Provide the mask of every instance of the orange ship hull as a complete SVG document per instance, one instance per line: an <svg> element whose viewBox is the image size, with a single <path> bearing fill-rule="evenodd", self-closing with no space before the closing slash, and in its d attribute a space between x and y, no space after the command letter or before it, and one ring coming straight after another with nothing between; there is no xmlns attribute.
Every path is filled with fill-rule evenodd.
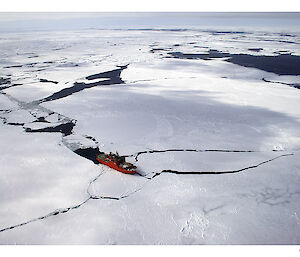
<svg viewBox="0 0 300 257"><path fill-rule="evenodd" d="M134 165L125 162L118 165L110 156L105 154L106 155L101 154L103 155L97 155L96 157L97 161L98 161L103 164L111 168L123 173L128 174L135 174L136 172L136 168ZM131 168L128 168L129 167Z"/></svg>

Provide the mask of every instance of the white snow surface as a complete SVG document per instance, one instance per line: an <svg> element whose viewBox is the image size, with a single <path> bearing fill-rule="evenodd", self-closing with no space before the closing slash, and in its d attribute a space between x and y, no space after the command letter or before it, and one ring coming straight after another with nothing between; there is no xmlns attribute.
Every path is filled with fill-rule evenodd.
<svg viewBox="0 0 300 257"><path fill-rule="evenodd" d="M1 76L10 76L11 84L22 84L1 90L0 101L0 244L300 244L300 157L300 90L284 84L264 82L262 78L272 81L288 83L299 83L299 76L279 75L254 68L248 68L226 62L224 58L209 60L193 60L166 58L168 52L205 53L210 49L239 54L274 55L281 50L300 56L299 33L287 39L277 33L254 31L244 34L214 34L208 31L88 30L84 31L17 33L0 34ZM121 155L131 155L126 159L136 165L141 176L124 174L102 165L97 165L72 151L94 147L106 152L117 152ZM121 72L122 84L92 87L60 99L37 104L37 101L65 88L72 87L75 82L101 82L107 79L87 80L86 76L115 69L124 64L129 66ZM72 121L76 121L72 134L65 136L59 132L26 133L24 128L40 129L57 126ZM238 172L226 174L189 174L199 172ZM160 173L163 169L188 173L186 174ZM150 152L176 149L184 151ZM169 49L150 52L154 48ZM251 48L263 48L258 53ZM56 82L41 82L40 78ZM228 150L228 152L204 150ZM37 122L42 116L46 120ZM8 123L25 124L15 126Z"/></svg>

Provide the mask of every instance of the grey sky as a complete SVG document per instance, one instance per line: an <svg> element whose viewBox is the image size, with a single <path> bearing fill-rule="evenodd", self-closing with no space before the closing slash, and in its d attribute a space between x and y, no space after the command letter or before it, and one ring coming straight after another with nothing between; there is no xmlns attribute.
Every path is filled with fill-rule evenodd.
<svg viewBox="0 0 300 257"><path fill-rule="evenodd" d="M173 27L200 27L232 27L270 27L268 26L287 28L300 28L300 13L245 13L218 13L200 12L196 13L190 12L186 13L162 12L153 13L149 12L131 13L126 12L112 13L104 12L106 13L41 13L43 12L31 13L0 13L0 31L17 31L40 30L56 30L75 29L98 28L138 28Z"/></svg>

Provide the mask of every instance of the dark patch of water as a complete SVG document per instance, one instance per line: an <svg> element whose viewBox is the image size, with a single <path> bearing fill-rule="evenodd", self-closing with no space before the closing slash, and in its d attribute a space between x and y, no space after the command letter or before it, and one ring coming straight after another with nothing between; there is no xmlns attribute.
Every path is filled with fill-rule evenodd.
<svg viewBox="0 0 300 257"><path fill-rule="evenodd" d="M133 30L136 31L136 30L139 31L162 31L177 32L182 32L190 30L188 29L161 29L145 28L142 28L138 29L126 29L129 31Z"/></svg>
<svg viewBox="0 0 300 257"><path fill-rule="evenodd" d="M29 67L33 67L37 64L39 63L35 62L34 63L30 63L22 65L16 65L6 66L3 68L20 68L24 66Z"/></svg>
<svg viewBox="0 0 300 257"><path fill-rule="evenodd" d="M37 63L35 61L34 63L30 63L23 65L29 67L34 67Z"/></svg>
<svg viewBox="0 0 300 257"><path fill-rule="evenodd" d="M24 126L24 123L8 122L4 123L8 125L19 126Z"/></svg>
<svg viewBox="0 0 300 257"><path fill-rule="evenodd" d="M175 58L184 59L194 59L211 60L217 58L231 57L229 53L223 53L216 50L210 49L208 53L202 54L183 53L181 52L171 52L167 53L172 56L171 57Z"/></svg>
<svg viewBox="0 0 300 257"><path fill-rule="evenodd" d="M151 52L154 53L152 52L159 51L164 51L168 49L162 48L153 48L149 51Z"/></svg>
<svg viewBox="0 0 300 257"><path fill-rule="evenodd" d="M13 65L9 66L5 66L4 68L19 68L23 66L24 65Z"/></svg>
<svg viewBox="0 0 300 257"><path fill-rule="evenodd" d="M215 35L221 34L219 35L224 34L245 34L248 32L238 31L212 31L211 33Z"/></svg>
<svg viewBox="0 0 300 257"><path fill-rule="evenodd" d="M43 80L41 77L40 82L47 82L57 84L59 83L56 81L55 81L44 79Z"/></svg>
<svg viewBox="0 0 300 257"><path fill-rule="evenodd" d="M287 34L280 34L280 36L285 37L295 37L295 35Z"/></svg>
<svg viewBox="0 0 300 257"><path fill-rule="evenodd" d="M10 84L11 82L10 78L6 78L0 77L0 85Z"/></svg>
<svg viewBox="0 0 300 257"><path fill-rule="evenodd" d="M153 48L149 51L152 53L159 51L165 51L173 49L171 48Z"/></svg>
<svg viewBox="0 0 300 257"><path fill-rule="evenodd" d="M249 51L259 52L263 50L263 48L248 48Z"/></svg>
<svg viewBox="0 0 300 257"><path fill-rule="evenodd" d="M53 127L48 127L40 129L37 129L25 128L25 131L30 133L39 132L50 132L48 133L58 132L62 133L65 136L67 136L71 134L74 126L75 126L75 122L69 122L67 123L61 124L57 126Z"/></svg>
<svg viewBox="0 0 300 257"><path fill-rule="evenodd" d="M89 139L96 143L97 141L94 137L90 136L85 136L85 138Z"/></svg>
<svg viewBox="0 0 300 257"><path fill-rule="evenodd" d="M258 41L274 42L286 43L291 44L300 44L300 43L293 41L282 40L270 39L263 39Z"/></svg>
<svg viewBox="0 0 300 257"><path fill-rule="evenodd" d="M107 80L99 81L90 83L76 82L74 83L72 87L66 88L63 89L55 93L50 96L40 100L38 102L42 103L43 102L51 101L63 98L73 94L74 93L79 92L87 88L91 88L97 86L103 85L122 84L124 83L120 76L123 69L127 68L127 64L126 66L119 66L120 68L114 70L96 74L91 75L86 77L87 80L93 80L101 78L107 78Z"/></svg>
<svg viewBox="0 0 300 257"><path fill-rule="evenodd" d="M127 68L127 66L120 66L120 68L118 69L113 70L96 74L91 75L86 77L87 80L93 80L103 78L113 79L115 78L120 79L120 76L123 69Z"/></svg>
<svg viewBox="0 0 300 257"><path fill-rule="evenodd" d="M287 54L283 54L275 56L255 56L244 54L240 54L238 55L234 55L227 61L241 66L247 67L251 67L270 72L280 75L300 75L300 56L298 56Z"/></svg>
<svg viewBox="0 0 300 257"><path fill-rule="evenodd" d="M74 151L77 154L85 158L90 160L96 164L99 164L99 161L96 160L96 155L101 153L98 147L94 148L90 148L78 149Z"/></svg>
<svg viewBox="0 0 300 257"><path fill-rule="evenodd" d="M33 121L36 122L49 123L51 123L49 121L45 120L45 117L38 117L37 120Z"/></svg>
<svg viewBox="0 0 300 257"><path fill-rule="evenodd" d="M291 52L287 50L281 50L277 51L273 52L273 53L278 54L291 54Z"/></svg>
<svg viewBox="0 0 300 257"><path fill-rule="evenodd" d="M180 52L171 52L167 53L173 58L188 59L197 59L210 60L216 58L222 58L227 57L228 59L226 61L245 67L250 67L255 68L269 72L272 72L279 75L300 75L300 56L289 54L280 54L275 56L255 55L257 56L246 54L236 54L224 53L217 50L211 50L206 54L187 54Z"/></svg>

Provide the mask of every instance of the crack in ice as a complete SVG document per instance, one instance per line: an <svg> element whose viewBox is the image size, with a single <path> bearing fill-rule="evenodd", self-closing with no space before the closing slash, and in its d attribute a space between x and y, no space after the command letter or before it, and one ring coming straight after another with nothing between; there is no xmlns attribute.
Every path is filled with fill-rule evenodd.
<svg viewBox="0 0 300 257"><path fill-rule="evenodd" d="M292 153L288 153L290 154L284 154L265 161L259 163L255 165L253 165L243 168L235 170L219 171L185 171L167 170L163 170L160 172L158 172L154 173L152 177L147 177L148 175L144 176L148 179L152 179L162 174L163 173L171 173L179 175L214 175L229 174L241 172L249 169L253 169L258 167L262 165L275 160L282 157L285 157L295 155Z"/></svg>
<svg viewBox="0 0 300 257"><path fill-rule="evenodd" d="M249 150L240 150L222 149L168 149L164 150L155 150L141 151L134 154L127 155L123 155L123 157L134 157L136 162L137 160L138 162L138 156L144 154L160 153L167 152L213 152L232 153L254 153L269 152L271 151L267 151ZM275 152L284 151L282 150L273 149L272 152Z"/></svg>

